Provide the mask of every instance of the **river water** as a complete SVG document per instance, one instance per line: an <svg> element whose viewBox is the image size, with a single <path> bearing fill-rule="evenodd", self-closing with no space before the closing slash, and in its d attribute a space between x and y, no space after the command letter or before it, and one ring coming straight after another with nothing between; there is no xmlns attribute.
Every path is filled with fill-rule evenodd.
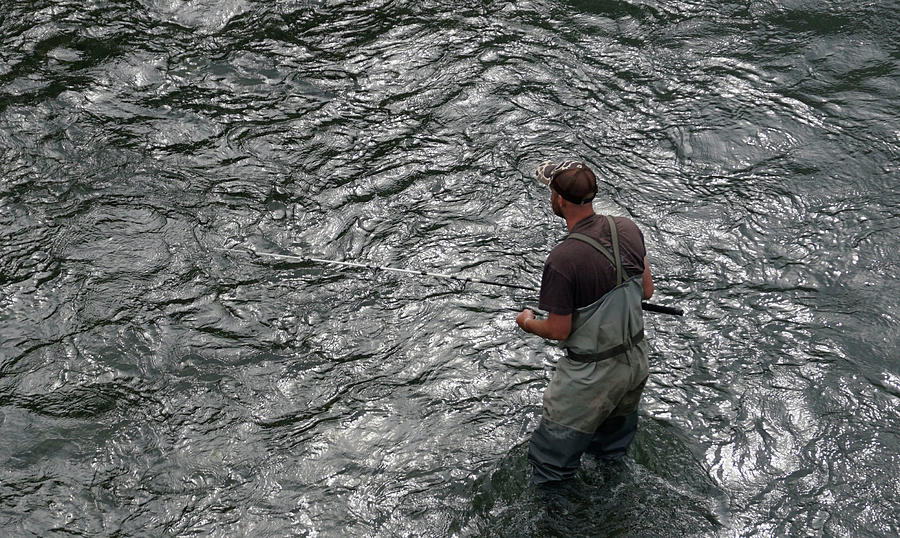
<svg viewBox="0 0 900 538"><path fill-rule="evenodd" d="M900 533L900 285L900 113L900 4L895 0L505 1L2 0L0 20L0 526L5 536L603 536L894 536ZM526 291L228 253L222 247L304 255L537 285L544 257L565 234L533 172L538 162L567 156L585 159L601 177L595 210L632 217L644 231L658 292L652 301L685 308L685 317L646 314L652 369L630 458L612 467L586 458L577 486L550 503L530 486L526 449L559 348L516 329L515 312L536 299Z"/></svg>

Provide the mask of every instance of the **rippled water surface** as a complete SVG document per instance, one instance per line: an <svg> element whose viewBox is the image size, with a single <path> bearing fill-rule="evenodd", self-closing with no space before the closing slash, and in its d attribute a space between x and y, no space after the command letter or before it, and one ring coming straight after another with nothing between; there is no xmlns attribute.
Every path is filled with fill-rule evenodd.
<svg viewBox="0 0 900 538"><path fill-rule="evenodd" d="M640 1L569 2L148 0L75 2L4 0L0 6L0 528L8 536L303 536L753 535L892 536L900 533L900 375L898 356L900 168L900 5L896 0ZM587 458L577 486L550 503L530 486L526 450L559 349L517 329L514 311L536 300L526 291L267 258L219 250L244 247L537 285L545 255L565 233L533 171L543 159L580 155L602 178L595 209L632 217L644 231L658 290L653 301L685 308L684 318L647 314L652 370L630 459L612 468Z"/></svg>

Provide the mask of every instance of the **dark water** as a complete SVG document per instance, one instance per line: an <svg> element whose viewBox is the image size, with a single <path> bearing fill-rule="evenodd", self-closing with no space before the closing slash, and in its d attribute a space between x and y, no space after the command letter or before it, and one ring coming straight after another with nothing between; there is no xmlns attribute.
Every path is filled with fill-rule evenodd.
<svg viewBox="0 0 900 538"><path fill-rule="evenodd" d="M900 4L895 1L679 1L570 2L145 0L80 2L2 0L0 11L0 528L5 536L376 536L505 535L893 536L900 533L900 390L898 299L900 204ZM559 350L516 329L513 310L535 299L522 291L268 260L215 250L233 245L535 284L546 253L564 234L532 172L540 160L581 155L603 176L596 210L631 216L644 229L660 302L685 307L686 317L647 316L652 369L631 460L617 468L587 460L578 486L550 504L530 487L525 452Z"/></svg>

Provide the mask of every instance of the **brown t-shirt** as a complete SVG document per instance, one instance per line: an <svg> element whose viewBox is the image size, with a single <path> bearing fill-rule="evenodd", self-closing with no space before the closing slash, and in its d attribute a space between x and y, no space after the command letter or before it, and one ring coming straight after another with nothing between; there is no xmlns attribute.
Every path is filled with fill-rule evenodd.
<svg viewBox="0 0 900 538"><path fill-rule="evenodd" d="M581 240L569 239L560 243L551 251L544 265L539 302L539 308L560 315L572 314L574 310L590 305L616 286L616 274L615 265L593 247ZM626 279L643 272L646 253L643 235L633 221L624 217L614 217L618 235L619 247ZM610 228L606 217L595 214L578 222L570 232L583 234L595 239L613 254Z"/></svg>

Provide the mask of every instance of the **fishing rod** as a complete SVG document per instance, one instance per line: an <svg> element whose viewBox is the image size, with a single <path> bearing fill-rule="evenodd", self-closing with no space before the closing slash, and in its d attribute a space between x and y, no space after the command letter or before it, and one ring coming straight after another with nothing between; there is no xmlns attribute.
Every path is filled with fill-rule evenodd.
<svg viewBox="0 0 900 538"><path fill-rule="evenodd" d="M250 252L256 255L289 261L326 264L383 271L454 280L465 283L474 283L504 287L532 291L539 291L534 287L458 276L454 275L429 272L425 271L397 268L364 263L350 262L325 259L304 256L288 255L260 252L249 250L222 248L218 250L233 252Z"/></svg>
<svg viewBox="0 0 900 538"><path fill-rule="evenodd" d="M304 256L260 252L250 249L218 248L217 250L236 253L247 253L287 261L306 263L315 263L357 268L430 277L466 283L474 283L530 291L539 293L539 288L528 286L448 274L437 273L420 270L405 269L386 266L381 266L369 263L350 262ZM683 315L683 310L676 308L650 303L642 302L642 309L646 311L679 316Z"/></svg>

